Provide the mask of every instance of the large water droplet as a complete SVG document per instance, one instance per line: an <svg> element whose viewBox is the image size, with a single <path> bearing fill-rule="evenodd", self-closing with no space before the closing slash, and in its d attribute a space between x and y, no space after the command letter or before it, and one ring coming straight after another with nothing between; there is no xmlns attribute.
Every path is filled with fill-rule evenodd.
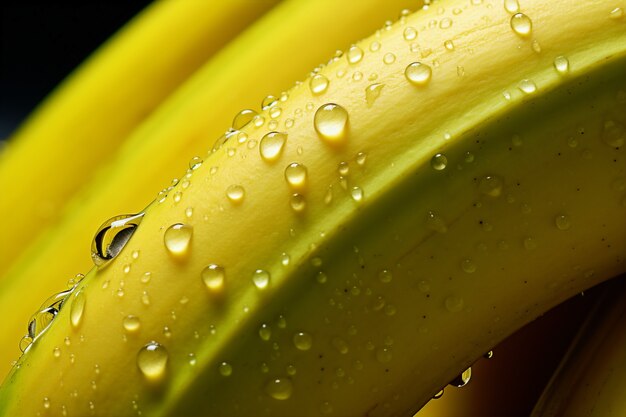
<svg viewBox="0 0 626 417"><path fill-rule="evenodd" d="M413 62L406 67L405 72L405 76L408 81L414 85L419 86L425 86L430 82L432 74L432 70L430 66L419 62Z"/></svg>
<svg viewBox="0 0 626 417"><path fill-rule="evenodd" d="M169 357L168 353L165 347L156 342L152 341L140 349L137 355L137 363L138 367L146 379L153 381L161 380L165 374Z"/></svg>
<svg viewBox="0 0 626 417"><path fill-rule="evenodd" d="M261 157L264 161L269 162L273 162L277 160L282 153L287 137L286 133L277 132L273 131L275 132L270 132L263 136L260 142L259 149Z"/></svg>
<svg viewBox="0 0 626 417"><path fill-rule="evenodd" d="M293 342L296 348L303 351L309 350L312 346L313 338L309 333L303 332L296 332L293 337Z"/></svg>
<svg viewBox="0 0 626 417"><path fill-rule="evenodd" d="M242 203L244 199L245 195L245 190L242 186L237 184L234 184L229 186L226 190L226 195L229 201L234 204L237 205Z"/></svg>
<svg viewBox="0 0 626 417"><path fill-rule="evenodd" d="M220 266L215 264L211 264L204 268L201 274L201 277L209 292L216 294L221 292L223 290L225 279L225 273L224 269Z"/></svg>
<svg viewBox="0 0 626 417"><path fill-rule="evenodd" d="M271 397L277 400L286 400L291 397L293 390L293 385L291 379L285 377L283 378L275 378L271 380L266 384L265 388L265 392Z"/></svg>
<svg viewBox="0 0 626 417"><path fill-rule="evenodd" d="M232 129L239 131L244 127L251 122L258 113L256 111L249 109L244 109L239 112L234 118L232 124Z"/></svg>
<svg viewBox="0 0 626 417"><path fill-rule="evenodd" d="M184 257L188 252L193 233L193 227L189 225L177 223L172 225L165 231L164 238L164 244L169 253L176 257Z"/></svg>
<svg viewBox="0 0 626 417"><path fill-rule="evenodd" d="M266 271L261 269L257 269L253 274L252 279L255 286L257 288L260 290L266 289L268 286L270 282L270 277L271 279L270 273Z"/></svg>
<svg viewBox="0 0 626 417"><path fill-rule="evenodd" d="M440 153L436 153L431 159L431 164L432 168L438 171L444 170L446 167L448 162L447 158L444 154Z"/></svg>
<svg viewBox="0 0 626 417"><path fill-rule="evenodd" d="M96 266L101 267L120 253L131 237L142 220L144 213L137 214L114 216L102 224L97 231L91 245L91 254L93 262Z"/></svg>
<svg viewBox="0 0 626 417"><path fill-rule="evenodd" d="M77 290L72 297L72 302L70 310L70 321L73 327L76 328L80 325L83 315L85 307L86 302L86 298L83 290Z"/></svg>
<svg viewBox="0 0 626 417"><path fill-rule="evenodd" d="M323 93L327 90L329 83L328 78L321 74L316 74L312 76L309 82L309 86L311 91L314 95L318 95Z"/></svg>
<svg viewBox="0 0 626 417"><path fill-rule="evenodd" d="M525 37L529 36L532 31L532 22L530 18L526 15L522 13L516 13L511 17L510 21L510 25L513 30L516 34L520 36Z"/></svg>
<svg viewBox="0 0 626 417"><path fill-rule="evenodd" d="M288 184L292 189L297 190L301 190L306 188L308 174L307 169L304 165L297 163L290 163L286 168L284 172L285 178Z"/></svg>
<svg viewBox="0 0 626 417"><path fill-rule="evenodd" d="M345 137L347 132L349 116L347 111L344 108L337 104L331 103L327 103L318 108L314 117L314 125L315 129L322 139L329 144L338 144L342 142Z"/></svg>

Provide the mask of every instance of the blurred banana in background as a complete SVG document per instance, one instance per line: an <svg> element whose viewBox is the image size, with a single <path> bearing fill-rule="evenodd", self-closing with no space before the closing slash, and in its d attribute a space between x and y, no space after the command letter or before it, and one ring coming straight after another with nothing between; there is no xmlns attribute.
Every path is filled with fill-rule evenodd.
<svg viewBox="0 0 626 417"><path fill-rule="evenodd" d="M336 4L290 0L280 4L204 65L128 137L113 160L66 206L64 218L31 246L3 279L0 295L17 313L2 344L6 358L29 323L22 356L0 388L0 415L411 415L451 381L462 386L470 376L469 366L505 337L571 296L626 271L626 165L624 158L626 135L626 22L621 1L566 2L449 0L430 4L413 14L402 12L399 19L336 55L289 91L287 81L307 73L299 64L311 66L363 34L359 31L402 4L378 3ZM29 320L28 316L71 274L85 269L87 243L82 240L104 220L103 206L113 215L139 213L131 217L114 216L97 231L92 247L95 268L67 292L53 297ZM262 109L245 110L266 92L286 90L262 100ZM35 305L25 308L15 295L28 293Z"/></svg>

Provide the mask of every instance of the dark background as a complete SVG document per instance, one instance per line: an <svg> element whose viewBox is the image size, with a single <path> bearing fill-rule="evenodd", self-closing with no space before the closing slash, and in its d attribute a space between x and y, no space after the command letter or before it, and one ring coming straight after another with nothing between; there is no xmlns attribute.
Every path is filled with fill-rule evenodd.
<svg viewBox="0 0 626 417"><path fill-rule="evenodd" d="M46 95L52 91L57 85L93 51L148 4L149 0L101 1L88 1L74 4L65 2L57 5L52 1L3 1L0 5L0 140L6 138Z"/></svg>

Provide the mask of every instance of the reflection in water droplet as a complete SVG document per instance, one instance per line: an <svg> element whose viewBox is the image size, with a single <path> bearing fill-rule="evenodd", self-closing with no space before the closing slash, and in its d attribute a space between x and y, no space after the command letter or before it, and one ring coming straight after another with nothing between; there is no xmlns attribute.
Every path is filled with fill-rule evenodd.
<svg viewBox="0 0 626 417"><path fill-rule="evenodd" d="M514 32L520 36L525 37L529 36L532 31L532 22L530 18L526 15L522 13L516 13L511 17L510 21L510 25Z"/></svg>
<svg viewBox="0 0 626 417"><path fill-rule="evenodd" d="M297 163L291 163L285 168L284 175L287 182L290 187L295 190L301 190L305 188L307 184L307 176L308 174L307 169L304 165Z"/></svg>
<svg viewBox="0 0 626 417"><path fill-rule="evenodd" d="M314 128L320 136L326 143L333 144L337 144L341 143L347 133L348 121L349 118L348 113L344 108L337 104L332 103L328 103L319 107L316 112L314 118Z"/></svg>
<svg viewBox="0 0 626 417"><path fill-rule="evenodd" d="M470 381L471 377L471 367L470 367L463 372L452 380L449 384L460 388L460 387L464 387Z"/></svg>
<svg viewBox="0 0 626 417"><path fill-rule="evenodd" d="M114 216L101 225L97 231L91 245L91 256L93 261L96 266L101 267L120 253L131 237L142 220L144 213L137 214Z"/></svg>
<svg viewBox="0 0 626 417"><path fill-rule="evenodd" d="M386 53L383 58L383 60L384 64L389 65L395 62L396 58L395 54L391 53Z"/></svg>
<svg viewBox="0 0 626 417"><path fill-rule="evenodd" d="M378 362L383 363L387 363L391 361L393 356L392 351L390 347L383 347L376 350L376 358Z"/></svg>
<svg viewBox="0 0 626 417"><path fill-rule="evenodd" d="M140 329L141 325L139 317L132 315L127 315L123 320L123 327L127 333L134 333L138 331Z"/></svg>
<svg viewBox="0 0 626 417"><path fill-rule="evenodd" d="M165 374L169 356L165 347L156 342L152 341L140 349L137 355L137 363L138 367L146 379L153 381L160 380Z"/></svg>
<svg viewBox="0 0 626 417"><path fill-rule="evenodd" d="M83 315L85 307L86 302L86 298L83 290L79 290L74 293L70 310L70 321L73 327L76 328L80 325Z"/></svg>
<svg viewBox="0 0 626 417"><path fill-rule="evenodd" d="M316 74L310 78L309 85L310 89L313 94L318 95L323 93L327 90L329 83L328 78L321 74Z"/></svg>
<svg viewBox="0 0 626 417"><path fill-rule="evenodd" d="M257 269L253 274L252 278L253 282L257 289L262 290L268 287L268 286L270 282L270 273L266 271L261 269Z"/></svg>
<svg viewBox="0 0 626 417"><path fill-rule="evenodd" d="M278 98L272 95L267 95L262 101L261 106L263 110L267 110L278 103Z"/></svg>
<svg viewBox="0 0 626 417"><path fill-rule="evenodd" d="M309 350L312 346L313 339L311 335L305 332L296 332L293 337L293 342L296 348L303 351Z"/></svg>
<svg viewBox="0 0 626 417"><path fill-rule="evenodd" d="M378 277L381 283L388 283L392 281L393 276L391 272L389 270L385 269L384 269L379 272Z"/></svg>
<svg viewBox="0 0 626 417"><path fill-rule="evenodd" d="M263 160L267 162L273 162L277 160L282 153L287 137L287 133L275 132L270 132L263 136L260 142L259 148L260 154Z"/></svg>
<svg viewBox="0 0 626 417"><path fill-rule="evenodd" d="M164 244L169 253L176 257L184 257L188 252L193 233L193 227L189 225L178 223L172 225L165 231L164 238Z"/></svg>
<svg viewBox="0 0 626 417"><path fill-rule="evenodd" d="M433 156L431 160L431 164L432 168L438 171L444 170L446 167L448 162L447 158L444 154L440 153L438 153Z"/></svg>
<svg viewBox="0 0 626 417"><path fill-rule="evenodd" d="M618 8L614 8L609 14L609 17L612 19L617 20L623 18L625 14L624 9L620 7L616 7Z"/></svg>
<svg viewBox="0 0 626 417"><path fill-rule="evenodd" d="M405 76L408 81L414 85L419 86L425 86L430 82L432 74L432 70L430 66L419 62L413 62L406 67L405 72Z"/></svg>

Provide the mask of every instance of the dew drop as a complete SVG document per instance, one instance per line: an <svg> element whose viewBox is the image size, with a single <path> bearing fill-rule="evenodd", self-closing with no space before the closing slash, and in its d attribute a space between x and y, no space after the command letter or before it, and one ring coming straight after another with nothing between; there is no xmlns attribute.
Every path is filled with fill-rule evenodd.
<svg viewBox="0 0 626 417"><path fill-rule="evenodd" d="M144 213L137 214L114 216L101 225L97 231L91 245L91 256L93 261L96 266L101 267L118 255L130 239L143 218Z"/></svg>
<svg viewBox="0 0 626 417"><path fill-rule="evenodd" d="M259 331L259 337L264 341L269 341L271 337L272 332L270 326L264 323L260 326Z"/></svg>
<svg viewBox="0 0 626 417"><path fill-rule="evenodd" d="M53 355L55 358L59 358L61 355L61 351L59 347L55 347L53 350Z"/></svg>
<svg viewBox="0 0 626 417"><path fill-rule="evenodd" d="M44 409L49 409L51 405L51 403L48 397L44 397L43 400L43 405Z"/></svg>
<svg viewBox="0 0 626 417"><path fill-rule="evenodd" d="M625 14L624 9L620 8L622 7L617 7L610 12L609 15L610 18L615 20L623 18Z"/></svg>
<svg viewBox="0 0 626 417"><path fill-rule="evenodd" d="M377 100L381 93L382 89L384 86L384 84L377 83L369 85L365 90L365 94L366 100L368 106L372 106L376 100Z"/></svg>
<svg viewBox="0 0 626 417"><path fill-rule="evenodd" d="M391 361L393 356L392 351L390 347L383 347L376 350L376 358L379 363L387 363Z"/></svg>
<svg viewBox="0 0 626 417"><path fill-rule="evenodd" d="M426 219L426 223L428 228L435 231L439 233L447 233L447 226L444 220L438 215L432 211L428 211Z"/></svg>
<svg viewBox="0 0 626 417"><path fill-rule="evenodd" d="M188 252L193 233L193 228L192 226L180 223L172 224L165 232L164 237L164 243L167 250L170 254L176 257L184 257Z"/></svg>
<svg viewBox="0 0 626 417"><path fill-rule="evenodd" d="M367 153L363 152L359 152L356 157L355 162L356 160L357 165L362 166L364 166L366 162L367 158Z"/></svg>
<svg viewBox="0 0 626 417"><path fill-rule="evenodd" d="M347 59L350 64L355 64L361 61L364 55L363 50L359 47L355 45L354 45L349 48L349 49L346 55Z"/></svg>
<svg viewBox="0 0 626 417"><path fill-rule="evenodd" d="M327 89L329 85L329 81L327 77L321 74L316 74L312 76L309 82L309 86L312 93L315 95L323 94Z"/></svg>
<svg viewBox="0 0 626 417"><path fill-rule="evenodd" d="M384 269L379 272L378 277L380 281L381 282L386 284L387 283L391 282L393 277L392 273L386 269Z"/></svg>
<svg viewBox="0 0 626 417"><path fill-rule="evenodd" d="M419 86L425 86L430 82L432 74L432 70L430 66L419 62L413 62L406 67L405 72L405 76L408 81L414 85Z"/></svg>
<svg viewBox="0 0 626 417"><path fill-rule="evenodd" d="M245 189L240 185L234 184L229 186L226 190L226 195L229 201L233 204L237 205L242 203L244 199L245 195Z"/></svg>
<svg viewBox="0 0 626 417"><path fill-rule="evenodd" d="M266 271L261 269L257 269L253 274L252 277L253 282L256 288L260 290L263 290L267 288L270 282L270 273Z"/></svg>
<svg viewBox="0 0 626 417"><path fill-rule="evenodd" d="M453 51L455 48L455 46L452 40L446 40L445 42L444 40L444 45L445 49L449 51Z"/></svg>
<svg viewBox="0 0 626 417"><path fill-rule="evenodd" d="M498 197L502 194L503 186L503 181L500 177L493 175L489 175L481 178L479 182L478 188L480 193L489 196L494 197Z"/></svg>
<svg viewBox="0 0 626 417"><path fill-rule="evenodd" d="M341 354L347 354L349 351L349 346L347 342L341 338L339 337L334 337L331 341L331 345Z"/></svg>
<svg viewBox="0 0 626 417"><path fill-rule="evenodd" d="M133 333L137 332L140 328L141 324L139 317L132 315L127 315L127 316L123 318L123 327L127 333Z"/></svg>
<svg viewBox="0 0 626 417"><path fill-rule="evenodd" d="M536 92L537 91L537 87L534 81L530 79L524 79L518 83L518 89L524 93L527 94L532 94Z"/></svg>
<svg viewBox="0 0 626 417"><path fill-rule="evenodd" d="M464 302L463 298L456 296L450 296L445 299L445 306L448 311L454 313L462 311L464 307Z"/></svg>
<svg viewBox="0 0 626 417"><path fill-rule="evenodd" d="M262 159L267 162L273 162L277 160L282 153L287 137L286 133L277 132L273 131L275 132L270 132L263 136L260 142L259 150Z"/></svg>
<svg viewBox="0 0 626 417"><path fill-rule="evenodd" d="M526 15L518 12L513 15L510 20L510 25L512 29L516 34L520 36L525 37L529 36L532 31L532 22L530 18Z"/></svg>
<svg viewBox="0 0 626 417"><path fill-rule="evenodd" d="M292 394L293 390L293 385L291 379L284 377L286 378L275 378L269 381L265 386L265 392L271 397L277 400L286 400L290 398Z"/></svg>
<svg viewBox="0 0 626 417"><path fill-rule="evenodd" d="M436 393L432 398L436 400L436 399L440 399L444 394L444 390L442 389Z"/></svg>
<svg viewBox="0 0 626 417"><path fill-rule="evenodd" d="M444 170L446 167L448 162L447 158L444 154L438 153L431 158L431 167L436 170L439 171Z"/></svg>
<svg viewBox="0 0 626 417"><path fill-rule="evenodd" d="M611 119L605 121L603 125L602 138L603 142L609 146L615 148L619 148L623 146L626 142L626 129L619 123Z"/></svg>
<svg viewBox="0 0 626 417"><path fill-rule="evenodd" d="M237 131L240 130L251 122L258 113L256 111L249 109L244 109L239 112L234 118L232 124L232 128Z"/></svg>
<svg viewBox="0 0 626 417"><path fill-rule="evenodd" d="M555 224L558 229L563 231L567 230L571 227L571 223L568 216L563 214L562 214L555 216Z"/></svg>
<svg viewBox="0 0 626 417"><path fill-rule="evenodd" d="M267 110L278 103L278 98L272 95L267 95L262 101L261 106L263 110Z"/></svg>
<svg viewBox="0 0 626 417"><path fill-rule="evenodd" d="M199 156L195 156L191 158L189 162L189 167L191 170L195 170L197 169L202 165L203 161Z"/></svg>
<svg viewBox="0 0 626 417"><path fill-rule="evenodd" d="M508 13L515 14L519 12L520 10L520 6L518 0L504 0L504 8Z"/></svg>
<svg viewBox="0 0 626 417"><path fill-rule="evenodd" d="M21 352L25 353L27 350L32 344L34 339L31 337L27 335L21 338L19 345Z"/></svg>
<svg viewBox="0 0 626 417"><path fill-rule="evenodd" d="M536 249L537 245L536 240L532 237L527 237L523 239L523 246L528 250L532 250Z"/></svg>
<svg viewBox="0 0 626 417"><path fill-rule="evenodd" d="M152 381L160 380L165 374L169 356L165 347L156 342L152 341L140 349L137 356L137 364L144 377Z"/></svg>
<svg viewBox="0 0 626 417"><path fill-rule="evenodd" d="M387 65L389 65L395 62L396 58L395 54L388 52L390 53L386 53L383 57L383 63Z"/></svg>
<svg viewBox="0 0 626 417"><path fill-rule="evenodd" d="M411 27L406 27L404 31L403 32L403 36L406 41L411 41L417 38L417 31L415 28Z"/></svg>
<svg viewBox="0 0 626 417"><path fill-rule="evenodd" d="M364 197L364 193L361 187L355 186L350 190L350 194L352 198L356 203L360 203L363 201Z"/></svg>
<svg viewBox="0 0 626 417"><path fill-rule="evenodd" d="M297 193L295 193L291 195L289 202L290 206L295 213L300 213L304 211L306 208L306 201L305 197L301 194Z"/></svg>
<svg viewBox="0 0 626 417"><path fill-rule="evenodd" d="M483 358L488 359L492 359L494 354L493 355L493 351L489 351L483 355Z"/></svg>
<svg viewBox="0 0 626 417"><path fill-rule="evenodd" d="M210 292L215 294L219 293L223 290L225 278L225 273L224 268L215 264L211 264L205 267L201 273L201 277L206 287Z"/></svg>
<svg viewBox="0 0 626 417"><path fill-rule="evenodd" d="M76 328L80 325L83 315L85 307L86 302L86 298L83 289L75 292L72 298L72 302L70 310L70 320L72 327Z"/></svg>
<svg viewBox="0 0 626 417"><path fill-rule="evenodd" d="M461 267L463 271L469 274L474 273L476 270L476 266L472 260L470 259L466 259L461 262Z"/></svg>
<svg viewBox="0 0 626 417"><path fill-rule="evenodd" d="M313 340L312 336L308 333L304 332L298 332L294 334L293 339L294 346L299 350L305 351L310 349L312 346Z"/></svg>
<svg viewBox="0 0 626 417"><path fill-rule="evenodd" d="M218 367L219 374L225 377L229 377L231 375L233 370L231 365L227 362L222 362Z"/></svg>
<svg viewBox="0 0 626 417"><path fill-rule="evenodd" d="M291 163L285 168L284 175L287 182L290 187L295 190L301 190L305 188L307 183L307 178L308 174L307 169L304 165L297 163Z"/></svg>
<svg viewBox="0 0 626 417"><path fill-rule="evenodd" d="M347 111L340 105L332 103L327 103L318 108L314 117L314 125L315 129L319 135L326 143L333 144L338 144L342 142L347 132L349 116Z"/></svg>
<svg viewBox="0 0 626 417"><path fill-rule="evenodd" d="M468 384L471 378L471 367L464 371L459 375L452 380L449 384L458 387L463 387Z"/></svg>

